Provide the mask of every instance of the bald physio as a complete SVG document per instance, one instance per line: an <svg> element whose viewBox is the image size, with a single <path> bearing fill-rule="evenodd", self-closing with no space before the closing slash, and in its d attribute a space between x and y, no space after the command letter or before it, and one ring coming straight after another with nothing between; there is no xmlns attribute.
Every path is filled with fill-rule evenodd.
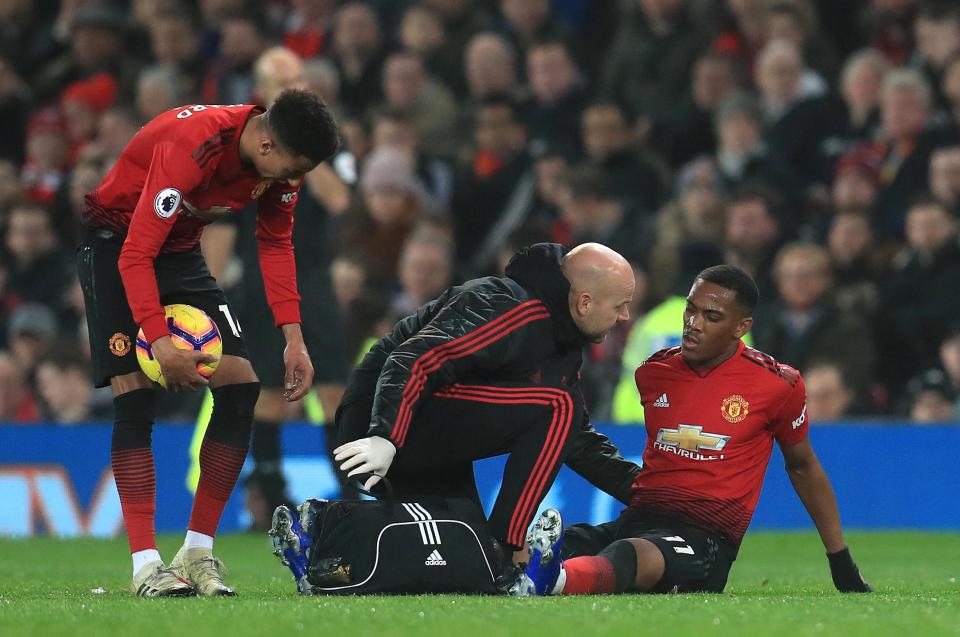
<svg viewBox="0 0 960 637"><path fill-rule="evenodd" d="M629 263L623 256L606 246L596 243L586 243L572 249L563 259L561 270L570 283L569 306L572 319L579 329L590 342L601 343L615 324L629 319L629 309L635 289L635 278L633 270Z"/></svg>

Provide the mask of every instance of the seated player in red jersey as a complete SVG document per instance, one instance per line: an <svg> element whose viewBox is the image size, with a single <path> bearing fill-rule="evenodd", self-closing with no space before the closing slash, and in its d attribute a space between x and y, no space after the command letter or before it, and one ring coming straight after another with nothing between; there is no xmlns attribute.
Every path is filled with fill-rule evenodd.
<svg viewBox="0 0 960 637"><path fill-rule="evenodd" d="M741 339L752 327L752 315L759 296L755 282L741 269L721 264L699 273L687 298L681 346L654 353L634 374L646 417L647 439L642 468L634 481L631 505L614 521L596 526L581 524L563 529L559 512L551 508L541 515L529 536L530 563L514 590L520 595L722 591L757 502L774 441L781 447L791 482L817 528L825 548L835 588L843 592L870 592L844 541L834 492L809 442L804 383L798 371L744 345Z"/></svg>
<svg viewBox="0 0 960 637"><path fill-rule="evenodd" d="M215 532L247 454L255 404L261 387L250 363L241 327L200 252L199 241L204 227L212 221L234 213L257 200L257 249L267 298L275 323L284 335L285 398L291 402L305 396L315 374L303 340L292 241L293 211L303 176L338 150L337 126L321 99L307 90L287 90L267 110L254 105L193 105L166 111L148 123L134 136L100 185L85 198L83 238L77 252L79 278L84 293L95 385L113 388L115 419L110 454L133 561L133 594L144 597L236 594L222 581L221 564L212 553ZM200 477L183 547L166 568L157 549L154 528L156 491L151 439L155 408L155 386L140 370L133 345L141 328L170 389L196 389L209 385L215 402L200 452ZM212 355L173 347L163 305L182 302L202 309L217 323L223 343L223 356L209 381L198 373L197 363L212 362Z"/></svg>

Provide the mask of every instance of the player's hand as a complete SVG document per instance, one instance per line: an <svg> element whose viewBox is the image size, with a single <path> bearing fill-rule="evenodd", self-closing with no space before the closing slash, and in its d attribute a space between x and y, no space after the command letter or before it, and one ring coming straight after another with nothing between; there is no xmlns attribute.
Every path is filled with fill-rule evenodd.
<svg viewBox="0 0 960 637"><path fill-rule="evenodd" d="M827 554L833 582L839 592L857 592L862 593L873 592L872 588L863 578L850 553L849 548L844 548L843 550Z"/></svg>
<svg viewBox="0 0 960 637"><path fill-rule="evenodd" d="M197 366L202 363L213 363L217 361L218 357L209 353L192 350L186 350L175 347L169 336L164 336L152 343L152 351L158 362L167 388L173 391L194 390L207 386L210 381L199 373Z"/></svg>
<svg viewBox="0 0 960 637"><path fill-rule="evenodd" d="M283 356L285 369L283 398L289 402L293 402L302 399L310 389L313 383L314 369L302 337L299 324L283 325L284 334L287 338L287 343Z"/></svg>
<svg viewBox="0 0 960 637"><path fill-rule="evenodd" d="M361 474L374 473L364 484L364 489L369 490L387 473L396 453L396 447L387 439L377 436L373 436L347 443L338 447L334 451L334 455L337 462L343 461L339 468L350 477Z"/></svg>

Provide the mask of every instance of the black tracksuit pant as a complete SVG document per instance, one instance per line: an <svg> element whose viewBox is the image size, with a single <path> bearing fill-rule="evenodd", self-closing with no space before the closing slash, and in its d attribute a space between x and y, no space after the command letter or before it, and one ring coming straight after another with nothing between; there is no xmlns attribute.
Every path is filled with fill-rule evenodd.
<svg viewBox="0 0 960 637"><path fill-rule="evenodd" d="M405 499L426 496L470 499L480 507L472 466L472 461L509 453L500 490L488 520L491 534L504 544L518 549L523 546L527 530L566 457L583 421L583 408L578 389L562 386L532 386L515 383L484 383L480 384L456 384L444 387L420 400L403 447L399 449L387 475L398 496ZM341 444L368 436L372 406L371 402L359 401L340 406L336 420Z"/></svg>

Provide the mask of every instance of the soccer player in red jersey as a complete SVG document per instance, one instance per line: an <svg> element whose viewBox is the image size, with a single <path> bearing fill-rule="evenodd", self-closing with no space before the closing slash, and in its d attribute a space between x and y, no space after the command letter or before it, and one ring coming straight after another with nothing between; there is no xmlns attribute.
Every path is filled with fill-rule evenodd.
<svg viewBox="0 0 960 637"><path fill-rule="evenodd" d="M97 189L87 195L83 238L78 249L78 272L85 298L95 385L113 388L115 413L111 458L133 559L133 593L138 596L235 595L222 581L221 564L212 554L213 536L246 457L259 382L249 362L241 328L200 253L199 239L205 225L256 200L259 261L273 318L285 337L285 399L299 401L312 385L313 367L302 339L292 237L294 203L304 174L335 153L339 144L336 123L316 94L302 90L284 91L268 111L254 105L193 105L171 110L156 117L135 135ZM155 475L150 441L155 411L155 387L139 369L133 344L141 328L170 388L180 391L210 386L215 404L200 452L201 473L184 545L167 569L155 545ZM198 363L213 361L209 354L176 349L171 341L163 305L180 302L203 309L218 325L224 347L218 369L208 381L197 370Z"/></svg>
<svg viewBox="0 0 960 637"><path fill-rule="evenodd" d="M531 559L517 594L580 594L589 593L722 591L757 502L774 441L781 447L791 482L817 528L824 545L836 589L845 592L870 592L844 541L834 493L808 439L805 388L799 372L744 344L740 339L751 329L758 292L755 282L739 268L722 265L706 269L698 275L687 298L681 346L654 353L634 374L646 417L647 440L642 467L634 482L631 504L615 521L597 526L577 525L563 529L558 511L551 509L543 513L529 536Z"/></svg>

